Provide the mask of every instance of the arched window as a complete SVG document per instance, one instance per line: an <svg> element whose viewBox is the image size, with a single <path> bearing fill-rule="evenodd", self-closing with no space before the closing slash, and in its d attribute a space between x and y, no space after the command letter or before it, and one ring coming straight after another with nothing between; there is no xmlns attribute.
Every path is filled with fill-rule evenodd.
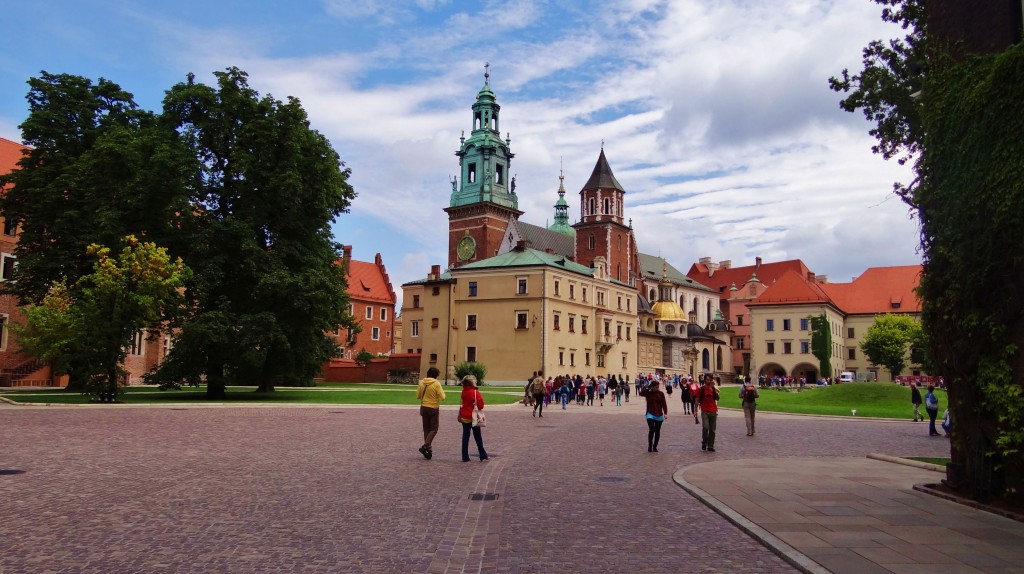
<svg viewBox="0 0 1024 574"><path fill-rule="evenodd" d="M711 301L709 300L706 305L706 310L707 312L706 317L706 321L709 322L711 321L713 316L711 310L712 310Z"/></svg>
<svg viewBox="0 0 1024 574"><path fill-rule="evenodd" d="M680 306L681 309L685 311L685 296L681 295L678 302Z"/></svg>
<svg viewBox="0 0 1024 574"><path fill-rule="evenodd" d="M723 359L722 348L718 347L716 351L716 370L719 371L724 370L722 369Z"/></svg>
<svg viewBox="0 0 1024 574"><path fill-rule="evenodd" d="M621 263L616 264L616 279L621 281Z"/></svg>
<svg viewBox="0 0 1024 574"><path fill-rule="evenodd" d="M698 308L698 301L697 297L693 297L693 304L691 309L691 313L696 317L696 315Z"/></svg>
<svg viewBox="0 0 1024 574"><path fill-rule="evenodd" d="M604 208L603 213L608 214L609 214L611 210L610 205L610 199L606 198L604 200Z"/></svg>
<svg viewBox="0 0 1024 574"><path fill-rule="evenodd" d="M702 352L702 367L705 372L710 371L710 352L705 348Z"/></svg>
<svg viewBox="0 0 1024 574"><path fill-rule="evenodd" d="M652 302L656 301L655 296L655 292L653 288L649 291L649 301Z"/></svg>
<svg viewBox="0 0 1024 574"><path fill-rule="evenodd" d="M591 215L596 213L596 199L594 198L590 198L588 202L588 214L592 214Z"/></svg>
<svg viewBox="0 0 1024 574"><path fill-rule="evenodd" d="M594 251L595 247L595 238L592 234L589 238L589 249Z"/></svg>

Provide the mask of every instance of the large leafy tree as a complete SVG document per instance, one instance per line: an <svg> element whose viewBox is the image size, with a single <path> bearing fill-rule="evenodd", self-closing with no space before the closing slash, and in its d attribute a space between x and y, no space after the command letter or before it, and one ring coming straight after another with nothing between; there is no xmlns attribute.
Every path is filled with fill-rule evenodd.
<svg viewBox="0 0 1024 574"><path fill-rule="evenodd" d="M912 344L920 339L921 324L909 315L887 314L876 316L874 321L866 331L860 344L860 348L871 363L882 366L889 370L893 381L906 368L908 354Z"/></svg>
<svg viewBox="0 0 1024 574"><path fill-rule="evenodd" d="M880 141L875 151L913 163L916 177L909 185L896 184L896 191L916 210L921 222L924 269L920 289L923 302L922 318L930 361L946 381L954 424L952 460L946 480L955 487L965 485L976 499L998 494L1021 498L1024 494L1024 297L1024 165L1024 114L1020 114L1020 102L1024 100L1024 47L1019 43L997 54L965 55L956 38L930 36L922 0L875 0L885 7L882 18L902 25L908 35L891 43L872 42L864 51L864 71L831 79L833 88L847 94L841 105L851 111L859 109L877 126L871 132Z"/></svg>
<svg viewBox="0 0 1024 574"><path fill-rule="evenodd" d="M113 256L109 248L91 244L87 249L87 256L93 260L93 271L72 284L65 282L53 284L40 305L29 305L26 311L27 321L20 334L23 347L34 355L51 362L56 370L74 375L75 380L85 381L85 390L97 398L112 400L118 395L118 384L129 345L136 333L161 321L166 307L179 304L181 286L188 273L181 260L171 260L165 248L157 247L153 242L141 242L132 235L124 238L125 246L117 256Z"/></svg>
<svg viewBox="0 0 1024 574"><path fill-rule="evenodd" d="M23 304L40 303L54 282L67 280L71 284L92 271L93 261L85 249L90 245L116 245L127 235L137 235L171 248L181 217L188 213L185 191L184 148L173 131L158 130L154 114L138 109L131 94L104 78L95 83L79 76L41 72L40 77L29 79L29 115L20 127L30 152L20 160L18 169L0 179L0 183L12 185L0 200L0 209L8 220L19 224L21 229L15 253L18 259L18 281L5 283L5 290L18 296Z"/></svg>
<svg viewBox="0 0 1024 574"><path fill-rule="evenodd" d="M326 334L344 320L347 298L338 245L332 241L330 224L348 208L355 194L347 180L349 173L325 137L309 127L307 115L296 98L283 102L250 89L245 72L232 68L216 74L216 87L197 83L192 76L167 92L160 122L183 137L195 161L197 185L190 191L193 208L188 244L182 254L195 273L186 290L193 314L184 321L173 350L156 375L156 381L194 382L204 378L211 396L223 395L226 384L256 384L261 391L272 391L276 385L309 385L325 361L335 354L335 346Z"/></svg>

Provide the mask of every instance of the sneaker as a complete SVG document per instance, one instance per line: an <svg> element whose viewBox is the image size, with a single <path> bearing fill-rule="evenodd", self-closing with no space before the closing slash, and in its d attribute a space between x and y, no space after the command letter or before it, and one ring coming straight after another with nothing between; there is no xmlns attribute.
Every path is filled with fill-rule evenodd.
<svg viewBox="0 0 1024 574"><path fill-rule="evenodd" d="M709 452L715 452L715 448L713 447L708 447L707 450Z"/></svg>
<svg viewBox="0 0 1024 574"><path fill-rule="evenodd" d="M706 444L702 443L701 449L703 450L701 451L706 451L707 449L707 448Z"/></svg>
<svg viewBox="0 0 1024 574"><path fill-rule="evenodd" d="M431 458L429 450L427 449L425 445L421 446L418 450L424 457L425 458L429 460Z"/></svg>

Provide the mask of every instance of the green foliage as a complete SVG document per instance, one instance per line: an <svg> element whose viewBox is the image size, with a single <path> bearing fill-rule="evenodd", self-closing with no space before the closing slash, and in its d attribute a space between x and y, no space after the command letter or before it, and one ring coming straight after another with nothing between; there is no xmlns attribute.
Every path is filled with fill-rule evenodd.
<svg viewBox="0 0 1024 574"><path fill-rule="evenodd" d="M358 364L363 366L367 365L377 356L367 350L363 349L355 356L354 361Z"/></svg>
<svg viewBox="0 0 1024 574"><path fill-rule="evenodd" d="M826 377L832 376L832 369L830 360L832 353L832 347L831 328L827 317L823 312L820 316L810 316L811 328L811 346L813 354L819 361L821 376Z"/></svg>
<svg viewBox="0 0 1024 574"><path fill-rule="evenodd" d="M39 306L31 305L26 309L27 321L21 332L21 343L28 352L51 362L58 372L66 372L85 383L85 391L95 399L113 401L119 393L119 380L123 373L121 366L127 354L130 341L139 330L159 324L165 307L180 303L179 289L189 274L180 259L172 262L166 250L150 242L140 242L133 235L125 238L126 246L116 258L111 255L109 248L91 245L87 251L95 260L93 273L83 276L71 289L64 283L55 284Z"/></svg>
<svg viewBox="0 0 1024 574"><path fill-rule="evenodd" d="M855 417L890 418L910 420L912 416L911 394L908 387L889 383L866 382L827 386L813 386L799 392L762 390L758 403L758 411ZM730 408L741 408L738 392L723 392L718 405ZM947 404L946 393L936 389L935 394L939 401L940 414Z"/></svg>
<svg viewBox="0 0 1024 574"><path fill-rule="evenodd" d="M484 384L487 368L483 363L475 362L461 362L455 365L455 374L457 379L460 380L466 375L471 374L475 376L479 386Z"/></svg>
<svg viewBox="0 0 1024 574"><path fill-rule="evenodd" d="M886 314L877 316L866 332L860 344L861 349L872 364L883 366L889 370L894 381L906 366L906 359L909 348L912 343L920 340L921 325L918 321L908 315Z"/></svg>

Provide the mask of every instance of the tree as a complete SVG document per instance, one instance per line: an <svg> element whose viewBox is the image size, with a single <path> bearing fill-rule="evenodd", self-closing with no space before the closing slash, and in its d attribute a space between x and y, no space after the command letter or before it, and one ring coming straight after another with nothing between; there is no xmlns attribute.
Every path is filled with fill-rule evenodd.
<svg viewBox="0 0 1024 574"><path fill-rule="evenodd" d="M366 383L368 367L371 362L375 357L374 354L364 349L362 349L357 355L354 360L359 365L364 367L364 383Z"/></svg>
<svg viewBox="0 0 1024 574"><path fill-rule="evenodd" d="M188 273L181 260L171 261L166 249L158 247L153 242L141 242L132 235L124 239L125 247L116 258L112 256L109 248L92 245L86 251L94 261L93 272L80 278L75 285L69 287L66 283L55 283L39 305L29 306L26 311L27 321L21 332L21 343L25 349L44 360L51 361L57 371L73 374L76 379L85 381L85 390L95 398L108 401L116 400L119 390L118 382L123 374L122 365L133 337L143 329L157 325L163 316L165 307L177 304L180 299L179 289Z"/></svg>
<svg viewBox="0 0 1024 574"><path fill-rule="evenodd" d="M259 391L272 391L276 385L310 385L324 362L335 354L335 346L325 333L352 321L344 312L347 306L346 281L340 265L340 246L332 242L330 224L347 209L355 193L347 181L349 173L324 135L310 129L308 119L298 100L278 101L269 96L261 97L247 85L247 74L235 68L216 73L217 87L196 83L193 76L168 90L160 123L182 135L194 160L197 187L192 190L189 244L183 246L183 256L195 270L186 292L193 313L182 322L178 341L154 378L158 381L206 381L209 397L223 397L227 384L256 384Z"/></svg>
<svg viewBox="0 0 1024 574"><path fill-rule="evenodd" d="M89 245L117 245L125 236L134 235L167 247L174 247L170 237L188 210L182 145L173 131L159 131L154 114L138 109L131 94L104 78L95 83L78 76L42 72L41 77L29 79L29 115L20 127L29 151L19 162L19 169L0 178L0 184L12 185L0 200L0 210L9 221L21 225L15 254L18 259L18 281L4 283L5 292L17 295L23 304L40 303L54 283L66 280L71 285L92 270L93 260L86 252Z"/></svg>
<svg viewBox="0 0 1024 574"><path fill-rule="evenodd" d="M872 364L883 366L890 371L893 381L903 371L906 365L908 352L912 343L919 340L920 323L908 315L886 314L878 316L867 330L860 344L861 350Z"/></svg>
<svg viewBox="0 0 1024 574"><path fill-rule="evenodd" d="M864 50L864 69L860 74L831 80L833 89L850 94L840 104L847 110L861 109L876 124L877 152L891 158L897 150L907 153L901 161L914 160L915 181L894 188L920 217L924 269L919 290L929 358L947 386L954 428L947 484L956 488L965 487L969 495L980 500L993 494L1024 498L1024 297L1024 173L1024 140L1019 137L1024 125L1019 103L1024 100L1024 46L1020 43L994 54L965 54L957 37L934 37L929 33L921 0L875 0L886 7L882 18L900 24L909 32L901 45L892 43L888 49L875 41Z"/></svg>
<svg viewBox="0 0 1024 574"><path fill-rule="evenodd" d="M812 329L811 334L811 340L812 352L819 361L821 377L829 377L833 374L830 360L832 353L832 349L831 326L826 315L823 313L818 316L811 316L810 319Z"/></svg>

